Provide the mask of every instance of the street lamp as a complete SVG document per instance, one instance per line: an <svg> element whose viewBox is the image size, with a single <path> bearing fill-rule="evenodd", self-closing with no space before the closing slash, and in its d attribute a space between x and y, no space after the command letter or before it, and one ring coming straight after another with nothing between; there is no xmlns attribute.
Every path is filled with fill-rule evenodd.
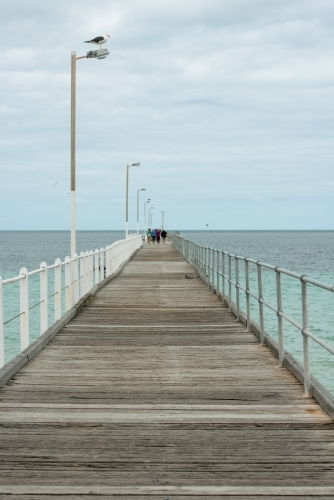
<svg viewBox="0 0 334 500"><path fill-rule="evenodd" d="M161 227L163 231L164 229L164 217L165 211L161 211L162 217L162 226Z"/></svg>
<svg viewBox="0 0 334 500"><path fill-rule="evenodd" d="M127 165L126 168L126 240L128 237L128 186L129 168L135 166L136 167L140 166L140 165L139 161L138 163L134 163L131 165Z"/></svg>
<svg viewBox="0 0 334 500"><path fill-rule="evenodd" d="M142 188L137 190L137 236L139 233L139 195L140 191L146 191L146 188Z"/></svg>
<svg viewBox="0 0 334 500"><path fill-rule="evenodd" d="M106 49L100 49L96 50L90 51L84 56L76 57L76 51L71 51L71 129L70 133L71 137L70 166L70 202L71 206L70 210L71 246L71 257L73 258L76 251L76 194L75 196L76 188L76 62L78 59L89 58L104 59L109 55L109 51Z"/></svg>
<svg viewBox="0 0 334 500"><path fill-rule="evenodd" d="M145 236L145 243L147 240L147 227L146 210L146 206L148 202L148 205L151 201L151 199L147 199L146 203L145 201L144 204L144 220Z"/></svg>

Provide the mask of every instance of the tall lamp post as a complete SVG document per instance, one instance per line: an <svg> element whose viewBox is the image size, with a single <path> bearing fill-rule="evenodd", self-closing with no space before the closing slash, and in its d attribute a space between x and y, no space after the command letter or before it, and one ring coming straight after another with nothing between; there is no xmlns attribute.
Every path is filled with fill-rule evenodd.
<svg viewBox="0 0 334 500"><path fill-rule="evenodd" d="M149 212L148 219L149 217L149 226L152 230L152 213L153 215L152 209L153 211L154 207L150 207Z"/></svg>
<svg viewBox="0 0 334 500"><path fill-rule="evenodd" d="M104 59L109 55L109 51L106 49L91 50L84 56L77 57L75 51L71 51L71 129L70 133L71 139L70 164L70 220L71 236L70 240L71 246L71 257L74 257L76 250L76 61L80 59L87 58Z"/></svg>
<svg viewBox="0 0 334 500"><path fill-rule="evenodd" d="M137 190L137 236L139 233L139 195L140 191L146 191L146 188L142 188Z"/></svg>
<svg viewBox="0 0 334 500"><path fill-rule="evenodd" d="M164 217L165 211L161 211L162 217L162 227L161 225L163 231L164 229Z"/></svg>
<svg viewBox="0 0 334 500"><path fill-rule="evenodd" d="M128 237L128 186L129 172L129 168L132 167L138 167L140 166L140 162L136 163L131 164L133 165L127 165L126 168L126 240Z"/></svg>
<svg viewBox="0 0 334 500"><path fill-rule="evenodd" d="M144 203L144 219L145 235L145 243L147 240L147 227L146 210L146 205L150 203L152 201L149 199L145 202Z"/></svg>

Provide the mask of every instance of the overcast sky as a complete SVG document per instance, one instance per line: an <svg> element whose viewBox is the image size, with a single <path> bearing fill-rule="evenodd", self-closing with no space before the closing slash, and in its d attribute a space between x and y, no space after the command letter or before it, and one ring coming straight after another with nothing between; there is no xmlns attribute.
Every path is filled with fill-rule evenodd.
<svg viewBox="0 0 334 500"><path fill-rule="evenodd" d="M334 31L334 0L100 0L96 2L81 0L47 2L40 0L12 0L3 4L1 10L0 104L1 202L0 229L69 229L70 54L73 49L81 56L95 47L82 42L107 32L111 36L107 44L110 56L104 60L81 59L77 64L77 223L79 229L122 229L125 217L125 164L140 161L142 166L130 170L130 226L135 228L137 188L147 188L140 201L141 220L144 200L149 196L154 207L154 226L160 223L162 210L166 211L166 228L178 229L229 229L333 229L334 199L333 139Z"/></svg>

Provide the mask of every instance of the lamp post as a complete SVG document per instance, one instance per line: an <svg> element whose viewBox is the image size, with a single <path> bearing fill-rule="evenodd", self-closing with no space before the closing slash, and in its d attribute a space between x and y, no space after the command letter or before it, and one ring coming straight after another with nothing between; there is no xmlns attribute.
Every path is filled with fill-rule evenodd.
<svg viewBox="0 0 334 500"><path fill-rule="evenodd" d="M164 229L164 217L165 211L161 211L162 217L162 226L161 227L163 231Z"/></svg>
<svg viewBox="0 0 334 500"><path fill-rule="evenodd" d="M128 187L129 169L131 167L136 167L140 166L140 165L139 161L138 163L134 163L131 165L127 165L126 168L126 240L128 237Z"/></svg>
<svg viewBox="0 0 334 500"><path fill-rule="evenodd" d="M155 207L150 207L149 212L148 218L149 220L148 224L151 229L152 229L152 211L154 208Z"/></svg>
<svg viewBox="0 0 334 500"><path fill-rule="evenodd" d="M70 206L71 204L70 213L70 227L71 235L70 239L71 253L71 257L74 257L76 250L76 60L86 58L104 59L109 55L109 51L106 49L91 50L84 56L77 57L75 51L71 51L71 105L70 140L71 147L70 154Z"/></svg>
<svg viewBox="0 0 334 500"><path fill-rule="evenodd" d="M139 233L139 195L140 191L146 191L146 188L142 188L137 190L137 236Z"/></svg>
<svg viewBox="0 0 334 500"><path fill-rule="evenodd" d="M147 227L146 210L146 206L148 202L149 204L151 200L149 199L145 202L144 203L144 219L145 235L145 242L147 242Z"/></svg>

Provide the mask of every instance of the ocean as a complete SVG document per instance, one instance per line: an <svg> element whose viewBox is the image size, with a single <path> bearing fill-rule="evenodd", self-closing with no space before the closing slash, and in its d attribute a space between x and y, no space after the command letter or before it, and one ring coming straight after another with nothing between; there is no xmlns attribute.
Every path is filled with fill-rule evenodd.
<svg viewBox="0 0 334 500"><path fill-rule="evenodd" d="M182 236L197 243L255 259L288 269L334 285L334 256L332 250L334 246L334 231L221 231L206 230L202 231L181 231ZM21 267L27 267L29 271L37 269L43 260L52 265L58 256L63 260L69 253L69 231L1 231L0 236L0 275L4 279L18 275ZM311 331L334 348L334 294L309 285L309 322ZM311 341L311 371L326 387L334 393L334 357ZM124 237L124 231L77 231L77 246L78 252L104 247ZM300 282L295 279L282 276L283 311L301 324L301 299ZM5 353L7 362L19 352L19 319L17 318L5 325ZM295 328L284 320L285 348L302 363L302 334ZM5 322L18 313L18 283L4 286L4 308ZM275 273L267 270L263 276L265 300L276 307ZM277 340L277 316L271 311L265 308L265 329ZM39 336L39 307L30 311L31 342ZM29 280L31 305L38 302L37 289L38 275ZM257 292L256 266L250 266L251 289ZM253 318L258 321L258 305L255 299L251 299L251 313ZM241 307L245 310L245 295L241 292ZM50 306L50 325L53 321L53 312ZM52 292L52 280L49 291Z"/></svg>

